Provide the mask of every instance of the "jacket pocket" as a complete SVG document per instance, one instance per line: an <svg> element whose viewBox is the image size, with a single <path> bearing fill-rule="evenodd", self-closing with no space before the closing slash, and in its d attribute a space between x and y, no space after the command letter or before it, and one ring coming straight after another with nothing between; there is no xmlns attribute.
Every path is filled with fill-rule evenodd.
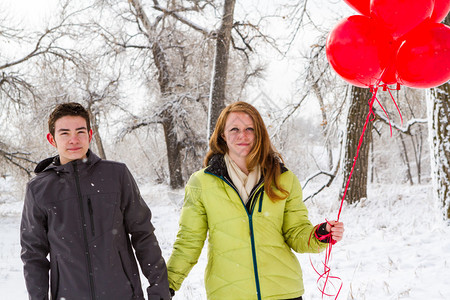
<svg viewBox="0 0 450 300"><path fill-rule="evenodd" d="M126 269L126 265L124 261L124 257L123 259L122 254L119 250L118 253L122 269L122 270L125 275L132 292L133 298L135 298L135 289L132 281L131 278Z"/></svg>
<svg viewBox="0 0 450 300"><path fill-rule="evenodd" d="M96 239L104 235L113 233L113 230L115 218L119 218L116 220L121 223L120 217L117 213L118 193L101 193L99 194L92 194L88 195L84 198L84 202L85 220L89 237Z"/></svg>
<svg viewBox="0 0 450 300"><path fill-rule="evenodd" d="M88 198L88 209L90 220L91 230L92 236L95 236L95 232L94 217L94 212L92 206L91 198Z"/></svg>

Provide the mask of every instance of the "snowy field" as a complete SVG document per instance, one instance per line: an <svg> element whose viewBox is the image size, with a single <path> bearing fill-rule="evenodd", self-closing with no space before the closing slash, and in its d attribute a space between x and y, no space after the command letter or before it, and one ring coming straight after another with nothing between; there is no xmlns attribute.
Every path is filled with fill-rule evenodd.
<svg viewBox="0 0 450 300"><path fill-rule="evenodd" d="M344 205L340 220L345 223L346 229L344 240L333 247L330 264L332 276L337 276L343 281L343 287L338 299L378 300L401 299L431 300L442 299L450 299L450 225L441 220L431 197L430 186L426 185L381 185L369 187L369 200L352 206ZM5 183L0 189L0 298L8 300L27 300L22 273L22 263L20 259L19 226L22 201L7 192ZM141 185L141 191L153 213L153 220L164 257L168 259L177 232L179 211L184 191L169 191L166 186ZM336 187L331 187L312 201L307 202L311 220L315 223L323 222L325 218L335 219L340 205L336 199ZM183 284L182 289L176 293L175 299L206 299L203 284L203 272L206 262L205 248L199 261ZM311 261L319 269L325 254L298 254L303 269L306 292L303 299L310 300L323 298L317 287L318 276L311 265ZM331 283L340 284L336 279Z"/></svg>

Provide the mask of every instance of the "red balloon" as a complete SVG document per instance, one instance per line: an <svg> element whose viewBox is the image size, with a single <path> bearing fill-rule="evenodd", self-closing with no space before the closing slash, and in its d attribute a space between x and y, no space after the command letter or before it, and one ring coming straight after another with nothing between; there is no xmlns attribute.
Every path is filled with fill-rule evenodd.
<svg viewBox="0 0 450 300"><path fill-rule="evenodd" d="M435 0L435 3L433 12L431 17L431 21L439 23L439 22L443 21L449 12L450 10L450 0Z"/></svg>
<svg viewBox="0 0 450 300"><path fill-rule="evenodd" d="M370 0L344 0L347 4L355 10L363 15L370 16Z"/></svg>
<svg viewBox="0 0 450 300"><path fill-rule="evenodd" d="M391 85L397 83L396 73L396 69L394 64L391 65L390 64L384 73L383 72L382 78L382 82L386 84Z"/></svg>
<svg viewBox="0 0 450 300"><path fill-rule="evenodd" d="M430 17L433 11L435 0L371 0L370 9L372 18L387 28L387 29L395 39L403 35L421 23L426 19Z"/></svg>
<svg viewBox="0 0 450 300"><path fill-rule="evenodd" d="M354 15L340 21L330 33L327 39L326 48L327 59L335 71L346 81L356 86L363 87L368 87L376 85L380 82L381 76L389 61L392 43L392 39L387 33L383 32L371 18L360 15Z"/></svg>
<svg viewBox="0 0 450 300"><path fill-rule="evenodd" d="M389 85L397 83L397 72L395 62L396 58L399 48L403 41L403 36L402 38L393 42L392 45L390 52L390 58L388 64L388 66L382 75L382 82Z"/></svg>
<svg viewBox="0 0 450 300"><path fill-rule="evenodd" d="M414 30L413 34L409 34L399 49L396 60L397 78L400 83L407 86L415 88L429 88L438 86L446 82L450 79L450 27L440 23L425 22L418 28Z"/></svg>

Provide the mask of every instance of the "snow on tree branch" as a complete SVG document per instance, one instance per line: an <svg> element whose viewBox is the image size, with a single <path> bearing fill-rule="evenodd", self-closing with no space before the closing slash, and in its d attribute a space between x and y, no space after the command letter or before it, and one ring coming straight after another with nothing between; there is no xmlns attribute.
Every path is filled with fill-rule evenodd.
<svg viewBox="0 0 450 300"><path fill-rule="evenodd" d="M389 120L387 116L383 114L381 114L378 110L374 109L373 110L377 116L377 120L379 120L388 125L390 124L392 127L405 134L412 135L411 130L412 126L416 124L425 124L429 121L426 119L417 119L415 118L410 120L406 123L406 127L402 127L399 125Z"/></svg>

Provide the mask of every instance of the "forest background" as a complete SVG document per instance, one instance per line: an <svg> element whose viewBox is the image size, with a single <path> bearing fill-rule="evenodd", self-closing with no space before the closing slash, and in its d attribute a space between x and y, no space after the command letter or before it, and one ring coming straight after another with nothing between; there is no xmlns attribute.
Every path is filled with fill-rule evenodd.
<svg viewBox="0 0 450 300"><path fill-rule="evenodd" d="M59 1L34 1L33 6L14 8L5 2L0 3L0 110L0 217L8 218L22 202L25 183L33 176L33 167L41 160L56 153L45 140L48 114L57 103L75 101L82 103L91 112L94 134L92 149L102 157L127 163L140 184L166 189L178 195L192 172L201 167L214 117L224 105L240 99L251 103L262 113L275 147L281 152L287 165L301 180L307 205L326 206L332 216L336 213L346 184L368 108L369 90L350 86L333 72L326 61L325 44L327 34L340 19L356 13L342 1L233 1L192 0L150 1L126 0ZM435 89L421 90L403 87L392 94L404 118L402 122L389 93L380 91L378 96L389 117L376 105L374 120L369 124L346 199L348 205L376 205L380 198L395 199L413 197L418 190L433 219L431 227L443 225L448 232L450 187L449 180L450 151L448 117L449 83ZM181 206L182 196L170 197L176 207ZM388 194L393 186L398 186L402 196Z"/></svg>

